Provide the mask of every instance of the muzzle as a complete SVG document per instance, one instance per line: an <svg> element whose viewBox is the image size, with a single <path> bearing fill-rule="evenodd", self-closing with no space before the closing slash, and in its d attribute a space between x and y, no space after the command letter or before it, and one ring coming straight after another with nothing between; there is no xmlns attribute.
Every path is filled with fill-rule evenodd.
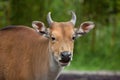
<svg viewBox="0 0 120 80"><path fill-rule="evenodd" d="M72 58L71 53L72 52L66 51L62 52L61 53L61 60L58 61L63 64L64 64L65 67L65 63L67 65L71 60L71 56Z"/></svg>

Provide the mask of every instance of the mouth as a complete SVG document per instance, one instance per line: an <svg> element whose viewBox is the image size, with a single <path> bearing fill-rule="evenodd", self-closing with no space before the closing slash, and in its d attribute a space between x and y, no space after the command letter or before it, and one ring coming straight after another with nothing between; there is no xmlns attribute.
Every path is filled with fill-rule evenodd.
<svg viewBox="0 0 120 80"><path fill-rule="evenodd" d="M62 66L66 66L70 63L71 59L72 58L61 58L63 59L59 60L60 65Z"/></svg>

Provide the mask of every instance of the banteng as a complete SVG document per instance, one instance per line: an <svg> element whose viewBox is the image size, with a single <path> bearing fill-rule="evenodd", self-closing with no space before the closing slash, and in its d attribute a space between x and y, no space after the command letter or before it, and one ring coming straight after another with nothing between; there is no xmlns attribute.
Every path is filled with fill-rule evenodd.
<svg viewBox="0 0 120 80"><path fill-rule="evenodd" d="M72 60L74 44L74 40L78 37L82 36L84 34L88 33L94 26L93 22L88 21L81 24L79 28L74 28L74 26L76 22L76 16L74 12L72 12L72 18L70 21L66 22L56 22L52 20L51 15L49 12L47 18L49 24L49 28L46 28L44 24L45 23L43 23L39 21L33 21L32 24L33 28L32 28L25 26L20 25L18 26L12 26L6 27L0 30L0 80L53 80L57 79L58 76L60 72L65 66L69 65L71 60Z"/></svg>

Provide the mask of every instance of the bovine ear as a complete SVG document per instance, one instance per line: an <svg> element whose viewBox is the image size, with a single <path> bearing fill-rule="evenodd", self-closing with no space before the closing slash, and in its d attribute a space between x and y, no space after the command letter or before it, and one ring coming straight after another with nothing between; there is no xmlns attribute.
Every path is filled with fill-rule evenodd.
<svg viewBox="0 0 120 80"><path fill-rule="evenodd" d="M94 28L95 24L92 22L90 21L86 21L88 22L84 22L80 25L79 29L76 30L76 36L78 37L83 35L89 32L90 30Z"/></svg>
<svg viewBox="0 0 120 80"><path fill-rule="evenodd" d="M48 37L49 33L48 35L48 30L45 26L43 22L37 21L33 21L32 24L33 28L39 33L44 36Z"/></svg>

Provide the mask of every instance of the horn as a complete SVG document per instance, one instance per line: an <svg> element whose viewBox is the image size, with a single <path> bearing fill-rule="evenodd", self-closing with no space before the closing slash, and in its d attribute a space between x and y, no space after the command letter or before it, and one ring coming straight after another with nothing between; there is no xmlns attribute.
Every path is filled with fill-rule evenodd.
<svg viewBox="0 0 120 80"><path fill-rule="evenodd" d="M47 16L47 20L49 25L52 25L50 24L54 22L53 21L51 17L51 12L49 12Z"/></svg>
<svg viewBox="0 0 120 80"><path fill-rule="evenodd" d="M75 12L72 11L71 13L72 15L72 19L69 21L72 22L75 26L76 20L76 16Z"/></svg>

